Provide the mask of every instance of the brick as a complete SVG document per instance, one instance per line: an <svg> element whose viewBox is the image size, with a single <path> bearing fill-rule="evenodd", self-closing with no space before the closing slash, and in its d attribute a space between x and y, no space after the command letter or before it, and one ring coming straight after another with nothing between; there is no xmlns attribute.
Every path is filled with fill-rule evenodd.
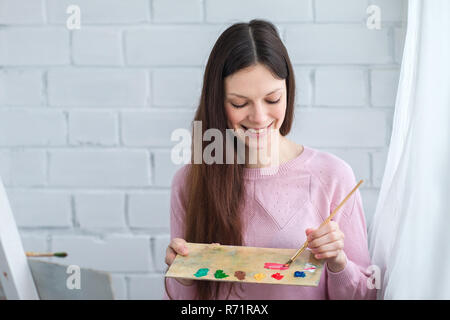
<svg viewBox="0 0 450 320"><path fill-rule="evenodd" d="M75 195L75 214L80 227L85 229L98 228L126 228L125 217L125 199L124 194L116 193L95 192L97 193L84 193Z"/></svg>
<svg viewBox="0 0 450 320"><path fill-rule="evenodd" d="M374 152L372 155L373 177L373 183L374 187L380 188L382 183L383 178L387 159L388 154L388 150L382 150L384 151Z"/></svg>
<svg viewBox="0 0 450 320"><path fill-rule="evenodd" d="M286 26L286 31L285 44L288 49L292 63L297 64L306 64L310 63L327 64L376 64L391 63L393 60L390 49L390 42L388 29L384 29L373 31L362 25L328 24L317 24L311 25Z"/></svg>
<svg viewBox="0 0 450 320"><path fill-rule="evenodd" d="M171 156L171 150L153 150L154 172L154 185L161 187L170 187L172 179L175 173L179 168L183 166L183 164L176 164L172 161Z"/></svg>
<svg viewBox="0 0 450 320"><path fill-rule="evenodd" d="M167 230L170 228L170 191L156 191L129 194L128 206L129 204L128 212L130 228L149 228L154 229L161 228Z"/></svg>
<svg viewBox="0 0 450 320"><path fill-rule="evenodd" d="M153 100L151 105L158 106L167 106L172 107L176 106L196 108L199 104L202 86L202 80L203 74L201 70L197 68L185 68L183 69L158 69L153 72L152 77L153 90L152 95Z"/></svg>
<svg viewBox="0 0 450 320"><path fill-rule="evenodd" d="M17 106L38 106L42 104L43 100L43 79L42 72L31 70L2 70L0 73L0 105Z"/></svg>
<svg viewBox="0 0 450 320"><path fill-rule="evenodd" d="M110 235L102 239L81 235L54 235L52 238L52 251L63 251L68 252L68 256L66 257L64 262L68 265L72 264L80 266L82 268L90 268L102 271L113 272L147 272L151 271L151 258L149 245L150 241L149 236L119 235Z"/></svg>
<svg viewBox="0 0 450 320"><path fill-rule="evenodd" d="M24 251L43 252L48 252L47 238L45 235L39 234L25 234L21 231L20 235Z"/></svg>
<svg viewBox="0 0 450 320"><path fill-rule="evenodd" d="M99 28L85 27L73 33L72 53L74 64L79 65L96 65L100 66L119 65L122 63L122 53L120 32L119 29L110 28Z"/></svg>
<svg viewBox="0 0 450 320"><path fill-rule="evenodd" d="M153 253L155 268L156 271L165 272L167 269L167 264L165 263L166 249L170 242L170 235L168 234L161 234L153 237L153 242L152 240L153 246Z"/></svg>
<svg viewBox="0 0 450 320"><path fill-rule="evenodd" d="M88 70L82 69L49 70L48 77L48 96L50 106L79 107L87 106L106 107L138 107L146 105L149 88L147 75L145 71L137 70L126 70L104 69Z"/></svg>
<svg viewBox="0 0 450 320"><path fill-rule="evenodd" d="M46 152L42 150L20 150L11 152L11 186L25 186L29 187L36 186L42 186L46 184Z"/></svg>
<svg viewBox="0 0 450 320"><path fill-rule="evenodd" d="M249 0L245 1L233 0L224 1L210 0L205 0L206 20L209 22L222 22L249 21L254 18L270 20L272 22L301 22L313 20L312 9L312 1L308 0L283 0L277 1L276 5L269 0Z"/></svg>
<svg viewBox="0 0 450 320"><path fill-rule="evenodd" d="M72 226L72 215L71 210L70 195L62 192L44 191L39 190L33 191L24 191L12 189L7 189L7 193L14 216L18 226L21 227L60 227L67 228Z"/></svg>
<svg viewBox="0 0 450 320"><path fill-rule="evenodd" d="M111 274L111 279L113 292L114 300L126 300L127 298L127 286L125 276L121 275L113 274Z"/></svg>
<svg viewBox="0 0 450 320"><path fill-rule="evenodd" d="M317 108L316 110L302 109L296 110L295 120L290 134L293 140L312 147L362 147L366 148L375 147L384 147L386 142L386 136L388 132L386 116L384 112L376 110L339 110L321 109Z"/></svg>
<svg viewBox="0 0 450 320"><path fill-rule="evenodd" d="M121 112L122 130L121 134L123 143L128 146L173 146L179 143L179 141L171 141L171 136L173 131L180 128L185 129L191 132L191 126L194 116L194 111L160 111L153 110L151 111L136 111Z"/></svg>
<svg viewBox="0 0 450 320"><path fill-rule="evenodd" d="M394 107L395 105L398 85L399 77L399 72L398 68L393 70L371 70L371 102L373 106Z"/></svg>
<svg viewBox="0 0 450 320"><path fill-rule="evenodd" d="M316 70L315 77L315 104L323 106L363 106L366 102L366 80L365 71L356 69L324 68L320 68Z"/></svg>
<svg viewBox="0 0 450 320"><path fill-rule="evenodd" d="M78 5L80 8L80 12L81 28L83 28L83 24L108 24L112 23L117 24L136 24L150 21L150 15L149 2L146 0L130 0L126 1L118 0L47 0L47 11L48 21L51 23L65 23L70 15L65 12L70 5Z"/></svg>
<svg viewBox="0 0 450 320"><path fill-rule="evenodd" d="M130 295L129 299L134 300L162 300L164 293L164 274L151 274L149 275L133 275L129 277L129 289Z"/></svg>
<svg viewBox="0 0 450 320"><path fill-rule="evenodd" d="M44 22L43 10L44 0L35 0L31 1L27 0L2 0L0 3L0 24L10 25L21 24L40 24Z"/></svg>
<svg viewBox="0 0 450 320"><path fill-rule="evenodd" d="M49 184L53 186L94 187L120 187L147 186L149 183L149 157L147 151L135 150L85 150L81 151L75 150L63 150L59 151L50 151Z"/></svg>
<svg viewBox="0 0 450 320"><path fill-rule="evenodd" d="M394 43L395 61L397 64L401 64L402 60L404 47L406 36L406 26L405 26L401 28L395 28L394 31Z"/></svg>
<svg viewBox="0 0 450 320"><path fill-rule="evenodd" d="M11 183L11 156L10 151L0 151L0 182L5 186L9 186Z"/></svg>
<svg viewBox="0 0 450 320"><path fill-rule="evenodd" d="M155 66L201 66L206 64L209 55L214 45L222 30L217 26L152 26L152 27L129 30L125 31L125 41L126 63L130 65Z"/></svg>
<svg viewBox="0 0 450 320"><path fill-rule="evenodd" d="M203 0L153 0L152 4L153 12L154 22L201 22L203 19Z"/></svg>
<svg viewBox="0 0 450 320"><path fill-rule="evenodd" d="M366 222L367 228L369 229L372 223L373 219L375 213L379 195L379 190L377 189L361 189L360 191L363 204Z"/></svg>
<svg viewBox="0 0 450 320"><path fill-rule="evenodd" d="M380 9L382 26L383 28L383 22L402 21L406 21L405 13L406 9L406 5L405 1L401 0L370 0L370 4L377 5Z"/></svg>
<svg viewBox="0 0 450 320"><path fill-rule="evenodd" d="M310 68L305 68L295 67L294 71L296 86L296 96L295 100L297 105L310 105L312 96L312 85L311 78L312 72Z"/></svg>
<svg viewBox="0 0 450 320"><path fill-rule="evenodd" d="M56 146L65 144L66 126L64 116L61 112L55 111L41 111L17 110L11 111L7 110L3 111L0 110L0 146Z"/></svg>
<svg viewBox="0 0 450 320"><path fill-rule="evenodd" d="M315 0L316 21L325 22L330 22L328 21L337 22L364 22L367 16L366 14L367 4L365 1L357 0L343 0L339 1L327 0Z"/></svg>
<svg viewBox="0 0 450 320"><path fill-rule="evenodd" d="M14 65L22 66L37 65L66 65L70 63L69 38L68 30L61 28L50 27L40 28L32 28L18 27L16 28L9 28L0 30L0 65L5 65L9 66Z"/></svg>
<svg viewBox="0 0 450 320"><path fill-rule="evenodd" d="M116 114L110 112L96 111L74 111L69 113L69 142L73 145L105 145L109 146L118 144L118 118Z"/></svg>

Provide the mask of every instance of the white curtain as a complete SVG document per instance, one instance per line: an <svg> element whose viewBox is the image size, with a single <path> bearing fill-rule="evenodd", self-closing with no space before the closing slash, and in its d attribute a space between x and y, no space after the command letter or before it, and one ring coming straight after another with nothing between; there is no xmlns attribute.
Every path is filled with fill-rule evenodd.
<svg viewBox="0 0 450 320"><path fill-rule="evenodd" d="M407 29L395 109L392 135L383 179L375 214L369 229L369 247L373 264L381 269L381 288L378 293L378 299L450 299L450 205L450 124L450 0L409 0Z"/></svg>

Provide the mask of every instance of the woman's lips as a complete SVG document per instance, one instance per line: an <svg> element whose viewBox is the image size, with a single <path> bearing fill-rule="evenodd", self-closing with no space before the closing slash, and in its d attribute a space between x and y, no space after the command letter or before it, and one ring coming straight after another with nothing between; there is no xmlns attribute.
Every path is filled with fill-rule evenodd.
<svg viewBox="0 0 450 320"><path fill-rule="evenodd" d="M267 134L268 130L272 125L274 122L273 120L273 122L263 129L256 130L252 129L248 129L247 127L243 126L242 127L247 130L245 130L245 134L249 136L249 137L258 138L265 136Z"/></svg>

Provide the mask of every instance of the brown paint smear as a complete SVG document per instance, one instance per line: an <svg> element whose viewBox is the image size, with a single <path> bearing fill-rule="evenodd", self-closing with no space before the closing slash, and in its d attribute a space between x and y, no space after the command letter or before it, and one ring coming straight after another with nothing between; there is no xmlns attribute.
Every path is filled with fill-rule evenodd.
<svg viewBox="0 0 450 320"><path fill-rule="evenodd" d="M234 275L236 275L234 276L240 280L244 280L245 278L246 273L242 271L236 271Z"/></svg>

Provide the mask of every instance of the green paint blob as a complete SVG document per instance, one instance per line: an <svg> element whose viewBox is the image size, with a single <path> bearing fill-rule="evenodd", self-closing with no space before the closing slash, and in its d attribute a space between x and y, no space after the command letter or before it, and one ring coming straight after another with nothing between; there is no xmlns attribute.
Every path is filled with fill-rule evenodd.
<svg viewBox="0 0 450 320"><path fill-rule="evenodd" d="M200 268L194 275L197 277L201 277L206 276L209 270L208 268Z"/></svg>
<svg viewBox="0 0 450 320"><path fill-rule="evenodd" d="M225 274L223 271L224 270L216 270L215 275L214 273L215 278L220 279L228 277L230 275Z"/></svg>

